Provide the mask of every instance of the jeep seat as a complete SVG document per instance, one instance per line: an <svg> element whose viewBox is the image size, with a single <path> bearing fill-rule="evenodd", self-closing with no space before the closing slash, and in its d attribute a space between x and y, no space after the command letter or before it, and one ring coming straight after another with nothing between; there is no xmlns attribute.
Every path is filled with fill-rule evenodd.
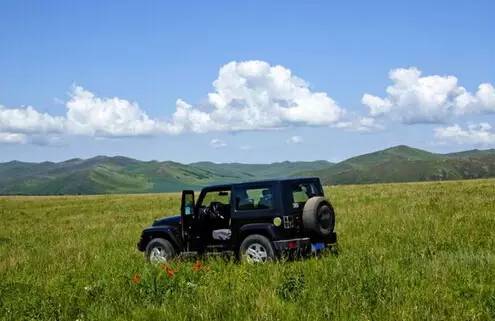
<svg viewBox="0 0 495 321"><path fill-rule="evenodd" d="M244 190L240 192L239 192L236 198L236 205L237 209L252 209L253 205L253 202L250 200L248 195L246 191Z"/></svg>
<svg viewBox="0 0 495 321"><path fill-rule="evenodd" d="M212 231L212 237L214 240L223 241L229 240L231 237L231 230L229 229L218 229Z"/></svg>
<svg viewBox="0 0 495 321"><path fill-rule="evenodd" d="M272 207L272 194L270 189L264 189L262 192L262 196L259 201L258 206L258 208L264 209L263 208L267 209Z"/></svg>

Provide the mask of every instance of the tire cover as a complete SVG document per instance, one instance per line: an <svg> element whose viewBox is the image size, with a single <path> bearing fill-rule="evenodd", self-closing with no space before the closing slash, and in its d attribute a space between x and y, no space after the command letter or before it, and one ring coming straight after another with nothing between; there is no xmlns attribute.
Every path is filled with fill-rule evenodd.
<svg viewBox="0 0 495 321"><path fill-rule="evenodd" d="M303 210L303 216L302 216L304 228L314 232L321 236L327 236L333 232L335 222L335 218L333 209L330 203L323 197L319 196L316 196L309 199L306 203ZM330 220L325 223L322 219L322 216L326 216L325 220Z"/></svg>

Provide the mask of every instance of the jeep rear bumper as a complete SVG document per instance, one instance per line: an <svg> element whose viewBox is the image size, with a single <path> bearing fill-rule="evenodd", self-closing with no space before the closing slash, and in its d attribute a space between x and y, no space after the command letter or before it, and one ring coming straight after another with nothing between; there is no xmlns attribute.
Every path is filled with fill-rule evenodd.
<svg viewBox="0 0 495 321"><path fill-rule="evenodd" d="M279 251L292 250L301 249L305 249L310 248L311 243L310 238L294 238L296 239L281 240L275 241L273 242L275 249L275 250Z"/></svg>
<svg viewBox="0 0 495 321"><path fill-rule="evenodd" d="M297 238L282 240L273 241L274 246L275 250L279 252L292 251L292 250L297 251L311 251L311 245L315 243L324 243L325 247L329 247L337 242L337 237L336 233L331 233L330 235L324 238L318 239L312 239L308 237L302 238Z"/></svg>

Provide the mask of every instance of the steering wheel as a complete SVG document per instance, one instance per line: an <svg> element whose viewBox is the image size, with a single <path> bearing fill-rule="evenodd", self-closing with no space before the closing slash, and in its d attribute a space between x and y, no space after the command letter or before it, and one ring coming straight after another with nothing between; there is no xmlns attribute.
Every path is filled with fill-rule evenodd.
<svg viewBox="0 0 495 321"><path fill-rule="evenodd" d="M224 217L221 213L221 205L223 205L219 202L211 202L209 208L210 211L209 211L212 216L217 218L224 219Z"/></svg>

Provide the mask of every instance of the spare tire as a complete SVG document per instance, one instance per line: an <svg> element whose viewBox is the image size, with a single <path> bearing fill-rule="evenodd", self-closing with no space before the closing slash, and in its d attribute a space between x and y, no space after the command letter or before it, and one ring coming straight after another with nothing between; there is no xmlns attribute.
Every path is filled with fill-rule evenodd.
<svg viewBox="0 0 495 321"><path fill-rule="evenodd" d="M303 216L302 216L304 228L309 231L313 232L320 236L328 236L333 232L335 223L335 216L333 208L329 202L323 197L319 196L316 196L309 199L306 203L303 210Z"/></svg>

